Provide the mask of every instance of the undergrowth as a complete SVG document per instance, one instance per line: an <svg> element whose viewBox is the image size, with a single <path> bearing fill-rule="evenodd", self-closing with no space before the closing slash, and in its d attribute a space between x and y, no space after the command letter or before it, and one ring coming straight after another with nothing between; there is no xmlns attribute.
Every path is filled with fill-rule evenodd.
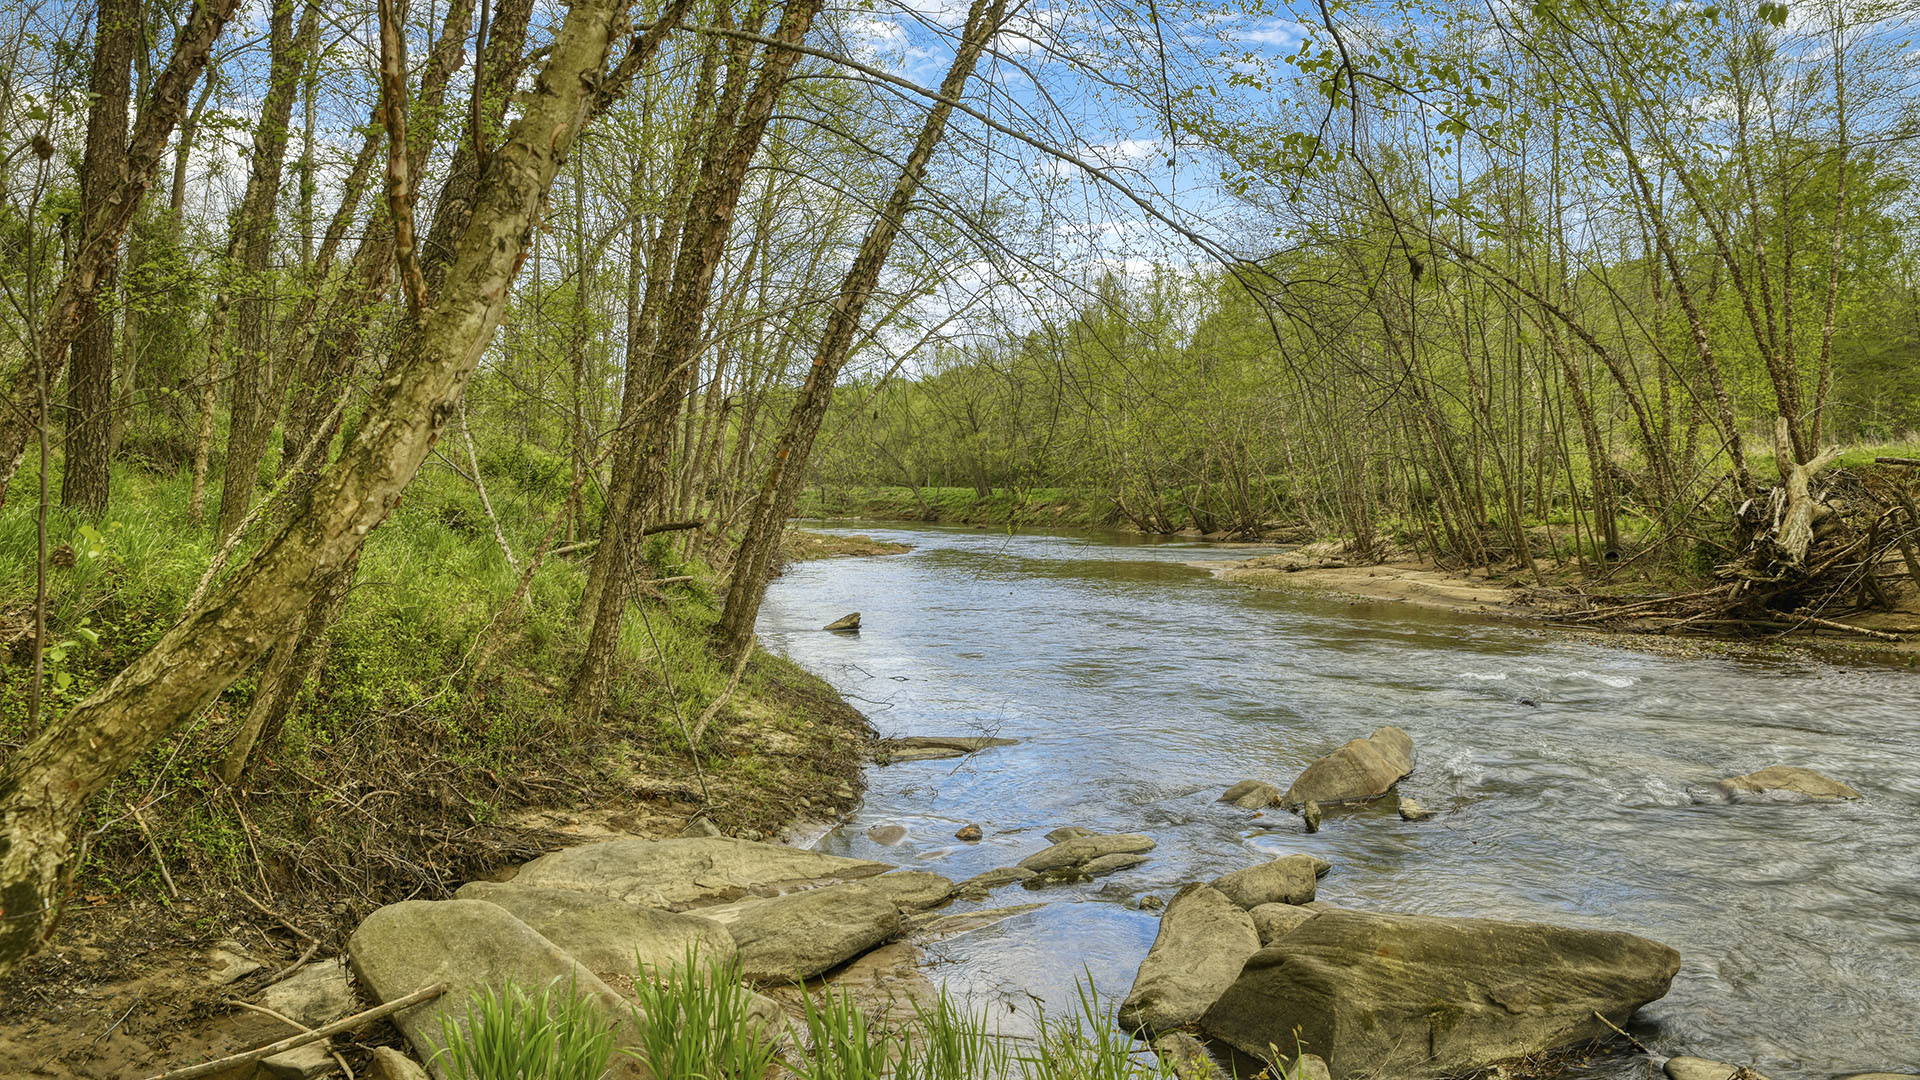
<svg viewBox="0 0 1920 1080"><path fill-rule="evenodd" d="M629 611L610 705L591 727L575 719L565 691L584 644L575 617L588 555L545 559L520 604L509 605L521 578L501 551L476 493L452 471L428 468L366 545L345 610L327 635L325 662L303 688L282 729L264 737L238 789L227 789L216 774L232 732L251 704L256 676L250 672L126 772L97 800L74 885L78 895L181 905L182 917L213 927L207 906L234 918L261 914L233 893L273 903L275 934L283 915L317 936L338 937L373 906L410 895L429 897L567 842L550 824L583 815L640 831L702 811L735 836L775 832L792 818L802 796L823 812L853 801L868 732L863 719L823 684L780 658L757 652L741 685L693 753L677 717L694 718L724 690L731 669L709 647L718 604L712 568L664 536L646 552L653 577L692 576ZM211 527L188 520L188 477L117 465L109 513L95 521L50 511L45 716L56 717L107 681L170 629L217 551ZM35 733L27 715L37 548L35 460L28 460L0 517L0 756L19 748ZM530 460L488 479L507 539L523 568L558 515L566 493ZM225 575L243 565L257 534L234 553Z"/></svg>

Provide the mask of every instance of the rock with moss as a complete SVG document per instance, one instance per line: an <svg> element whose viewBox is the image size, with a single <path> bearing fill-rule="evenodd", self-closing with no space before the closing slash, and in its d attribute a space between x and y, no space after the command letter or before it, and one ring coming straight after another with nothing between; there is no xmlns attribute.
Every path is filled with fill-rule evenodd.
<svg viewBox="0 0 1920 1080"><path fill-rule="evenodd" d="M1334 910L1321 912L1253 955L1200 1020L1202 1031L1248 1054L1263 1054L1270 1045L1294 1046L1325 1059L1335 1080L1386 1074L1413 1080L1476 1072L1501 1061L1610 1036L1607 1021L1623 1025L1637 1008L1665 995L1679 966L1679 954L1665 945L1626 933L1568 928L1545 924Z"/></svg>

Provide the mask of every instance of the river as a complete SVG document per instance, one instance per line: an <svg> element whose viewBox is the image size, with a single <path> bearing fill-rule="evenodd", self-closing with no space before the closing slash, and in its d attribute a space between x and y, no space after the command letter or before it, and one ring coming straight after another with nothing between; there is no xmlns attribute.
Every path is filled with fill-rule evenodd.
<svg viewBox="0 0 1920 1080"><path fill-rule="evenodd" d="M856 530L915 546L908 555L796 564L769 590L760 625L761 641L830 681L886 735L992 734L1021 740L968 758L874 768L863 807L819 847L964 878L1037 852L1057 825L1149 834L1159 843L1147 865L1082 885L1000 889L980 908L1046 900L1047 907L937 946L930 974L973 999L1070 1005L1080 978L1117 1006L1156 932L1157 916L1136 901L1293 851L1331 861L1319 898L1353 908L1540 920L1641 933L1679 949L1684 964L1668 996L1640 1011L1633 1034L1657 1050L1750 1064L1777 1080L1876 1070L1920 1071L1920 674L1898 667L1636 649L1634 641L1224 584L1189 561L1247 558L1249 549L1112 534L1062 535L879 525ZM1214 801L1231 782L1256 777L1283 787L1313 758L1389 722L1414 736L1417 769L1401 787L1440 816L1403 823L1390 807L1331 813L1316 835L1281 810L1257 817ZM1811 766L1862 791L1861 802L1820 804L1699 800L1708 781L1780 763ZM854 609L865 617L859 634L824 634L818 627ZM907 826L905 842L882 847L865 833L880 822ZM1599 1076L1644 1075L1624 1056L1594 1066ZM952 839L969 822L987 833L976 845Z"/></svg>

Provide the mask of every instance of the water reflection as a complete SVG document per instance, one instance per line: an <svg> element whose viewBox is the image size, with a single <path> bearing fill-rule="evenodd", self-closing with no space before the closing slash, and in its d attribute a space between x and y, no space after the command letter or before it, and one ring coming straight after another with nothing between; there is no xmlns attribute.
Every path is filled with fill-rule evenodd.
<svg viewBox="0 0 1920 1080"><path fill-rule="evenodd" d="M1913 769L1920 683L1900 669L1730 657L1674 658L1594 639L1384 604L1354 604L1222 585L1188 561L1246 557L1247 549L1119 536L1071 537L879 526L860 531L915 545L911 555L799 564L771 589L760 626L762 640L835 683L887 734L998 734L1023 741L964 761L917 762L875 771L859 817L821 842L827 850L927 868L957 879L1019 860L1060 824L1153 834L1160 845L1147 865L1091 884L997 892L985 907L1048 900L1048 907L947 943L934 970L952 988L991 998L1069 1005L1077 978L1089 972L1103 997L1122 997L1156 929L1155 916L1126 905L1281 853L1308 851L1335 864L1320 895L1340 905L1441 914L1528 918L1641 932L1680 949L1685 963L1669 997L1643 1011L1639 1037L1660 1049L1751 1062L1779 1080L1920 1065L1920 770ZM1346 740L1390 721L1415 736L1418 769L1404 787L1441 816L1413 825L1384 810L1339 816L1311 836L1283 812L1257 817L1212 802L1226 785L1248 776L1285 784L1302 765ZM1847 781L1866 795L1861 803L1819 806L1695 801L1711 779L1779 763L1803 764ZM864 612L860 635L823 635L816 628L851 609ZM882 848L864 834L879 821L907 825L907 842ZM969 821L987 830L978 845L951 839Z"/></svg>

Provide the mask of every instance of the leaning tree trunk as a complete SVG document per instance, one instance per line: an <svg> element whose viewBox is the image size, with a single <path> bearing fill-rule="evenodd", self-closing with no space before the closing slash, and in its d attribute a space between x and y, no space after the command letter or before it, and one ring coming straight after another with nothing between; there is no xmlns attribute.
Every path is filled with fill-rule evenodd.
<svg viewBox="0 0 1920 1080"><path fill-rule="evenodd" d="M733 125L725 102L717 111L714 139L691 198L686 233L680 245L663 331L647 368L648 396L622 436L631 455L630 490L613 496L624 519L613 551L600 553L606 564L588 644L569 691L576 715L585 723L597 719L606 699L630 583L640 548L626 538L641 533L636 522L660 506L667 484L666 457L701 339L714 276L729 238L741 189L799 52L780 47L803 42L824 0L790 0L764 54L761 69Z"/></svg>
<svg viewBox="0 0 1920 1080"><path fill-rule="evenodd" d="M37 343L40 355L24 357L11 374L5 392L8 399L0 409L0 505L4 504L6 490L41 422L37 369L43 369L49 382L57 378L66 361L69 347L85 322L87 309L117 265L119 242L151 183L172 132L187 108L187 96L198 79L219 34L237 5L237 0L205 0L195 5L177 36L174 55L158 79L123 154L115 159L112 187L96 204L85 206L79 243L50 301L44 306L45 320Z"/></svg>
<svg viewBox="0 0 1920 1080"><path fill-rule="evenodd" d="M265 542L253 560L184 615L154 647L14 753L0 779L0 973L41 946L54 926L77 832L88 801L119 773L248 669L329 576L360 550L369 531L381 523L426 457L497 327L533 222L567 150L588 120L622 6L611 0L574 0L507 138L490 158L469 225L460 238L443 289L405 337L407 356L377 392L358 435L315 487L309 502ZM651 32L634 48L654 47L664 34Z"/></svg>
<svg viewBox="0 0 1920 1080"><path fill-rule="evenodd" d="M778 441L747 522L747 529L736 558L720 629L729 654L738 656L747 648L768 581L773 556L793 502L804 480L806 462L828 407L835 381L850 352L858 326L895 238L953 108L988 41L994 36L1005 13L1005 0L974 0L969 12L962 43L885 207L872 223L830 309L826 328L806 379Z"/></svg>

